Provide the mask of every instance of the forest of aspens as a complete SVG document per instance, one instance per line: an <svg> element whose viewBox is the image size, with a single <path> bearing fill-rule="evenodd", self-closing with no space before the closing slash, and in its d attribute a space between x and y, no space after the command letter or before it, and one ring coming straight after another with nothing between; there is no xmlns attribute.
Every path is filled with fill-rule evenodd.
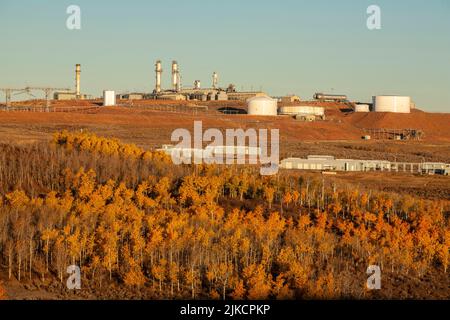
<svg viewBox="0 0 450 320"><path fill-rule="evenodd" d="M407 283L424 279L444 279L450 287L449 275L450 223L448 203L426 200L406 195L369 190L350 185L337 185L320 176L314 177L282 173L269 177L259 176L259 168L240 166L174 166L168 156L86 132L63 132L54 133L53 142L24 145L0 144L0 298L8 299L7 284L11 281L34 284L67 298L123 299L337 299L404 298L417 297ZM368 290L366 269L370 265L377 265L382 269L383 289L376 291ZM82 290L70 291L66 288L67 268L70 264L79 266L82 274ZM433 292L417 293L419 298L433 297Z"/></svg>

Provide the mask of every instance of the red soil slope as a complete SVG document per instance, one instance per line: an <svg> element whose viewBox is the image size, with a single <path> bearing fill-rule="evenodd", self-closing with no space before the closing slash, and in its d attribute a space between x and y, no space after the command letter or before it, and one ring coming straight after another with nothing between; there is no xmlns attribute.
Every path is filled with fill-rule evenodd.
<svg viewBox="0 0 450 320"><path fill-rule="evenodd" d="M355 113L346 117L347 121L356 127L361 128L376 128L399 129L419 129L425 131L425 140L440 141L450 141L450 114L446 113L427 113L416 110L409 114L379 113Z"/></svg>

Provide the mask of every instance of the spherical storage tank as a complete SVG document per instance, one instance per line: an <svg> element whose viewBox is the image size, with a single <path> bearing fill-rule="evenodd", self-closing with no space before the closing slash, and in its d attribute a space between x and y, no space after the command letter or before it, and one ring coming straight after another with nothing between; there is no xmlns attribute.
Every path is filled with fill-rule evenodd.
<svg viewBox="0 0 450 320"><path fill-rule="evenodd" d="M373 96L374 112L383 112L404 113L411 113L411 98L404 96Z"/></svg>
<svg viewBox="0 0 450 320"><path fill-rule="evenodd" d="M247 100L248 112L249 115L273 116L277 116L277 100L271 98L267 96L256 96L258 97L254 97Z"/></svg>

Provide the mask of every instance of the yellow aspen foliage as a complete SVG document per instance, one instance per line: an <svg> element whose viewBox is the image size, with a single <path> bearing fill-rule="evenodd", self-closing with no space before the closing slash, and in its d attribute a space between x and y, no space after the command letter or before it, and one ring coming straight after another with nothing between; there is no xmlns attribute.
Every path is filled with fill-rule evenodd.
<svg viewBox="0 0 450 320"><path fill-rule="evenodd" d="M130 257L126 257L127 261L129 265L129 269L125 274L123 280L126 286L131 286L141 287L145 284L146 280L146 279L139 265L134 259Z"/></svg>
<svg viewBox="0 0 450 320"><path fill-rule="evenodd" d="M27 196L24 191L13 191L13 192L6 194L5 198L7 203L13 208L16 209L22 209L26 207L30 200Z"/></svg>
<svg viewBox="0 0 450 320"><path fill-rule="evenodd" d="M63 283L67 266L73 264L81 265L84 277L95 279L91 286L123 285L127 290L162 299L210 298L215 299L272 299L361 297L361 283L355 281L357 272L365 273L366 266L373 264L382 266L386 279L395 274L405 279L418 278L427 273L432 275L448 273L450 238L448 202L436 200L431 201L389 192L365 191L340 182L325 183L315 177L280 173L275 179L259 176L257 168L210 166L172 166L168 157L162 153L143 150L135 145L97 136L89 132L64 132L55 133L53 147L42 150L39 156L47 159L44 167L34 161L30 168L42 168L42 174L34 176L22 162L21 181L4 182L0 202L0 261L9 279L55 281ZM150 290L138 290L147 283ZM2 171L0 177L9 177Z"/></svg>
<svg viewBox="0 0 450 320"><path fill-rule="evenodd" d="M284 274L279 274L274 282L273 288L272 291L273 297L274 295L277 300L289 300L294 299L295 295L294 290L292 290L287 282L287 281Z"/></svg>
<svg viewBox="0 0 450 320"><path fill-rule="evenodd" d="M241 280L239 280L236 284L236 285L231 295L232 299L237 300L242 300L244 299L246 295L246 291L244 286L244 282Z"/></svg>
<svg viewBox="0 0 450 320"><path fill-rule="evenodd" d="M274 188L267 186L265 186L263 190L264 194L264 197L268 204L270 209L272 208L272 204L274 200L275 190Z"/></svg>
<svg viewBox="0 0 450 320"><path fill-rule="evenodd" d="M272 282L271 275L266 274L262 265L258 265L252 264L243 270L243 277L245 281L246 285L248 291L247 298L251 300L263 300L268 298L271 292Z"/></svg>

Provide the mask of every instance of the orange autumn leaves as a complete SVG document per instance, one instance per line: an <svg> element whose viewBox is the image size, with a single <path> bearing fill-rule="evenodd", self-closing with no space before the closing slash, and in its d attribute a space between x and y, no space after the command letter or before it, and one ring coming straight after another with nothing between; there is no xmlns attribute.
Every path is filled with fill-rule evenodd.
<svg viewBox="0 0 450 320"><path fill-rule="evenodd" d="M173 174L136 177L136 186L114 178L101 182L97 171L81 168L75 171L65 168L56 176L65 188L34 196L18 190L2 195L0 202L0 257L8 269L8 276L22 279L39 275L42 279L56 278L61 282L67 266L73 263L81 267L84 280L96 284L104 281L128 287L150 290L154 298L268 299L317 298L334 298L363 295L363 285L355 286L352 280L356 271L365 276L365 266L378 263L386 272L421 275L436 267L445 274L448 270L450 239L449 222L441 203L382 193L375 193L324 185L320 181L295 179L284 174L276 178L260 177L249 168L200 166L179 176ZM113 139L100 138L92 134L63 132L55 135L55 144L70 153L71 149L82 150L94 158L99 155L119 158L131 165L126 159L151 157L154 165L172 166L168 158Z"/></svg>
<svg viewBox="0 0 450 320"><path fill-rule="evenodd" d="M5 290L1 281L0 282L0 300L6 300L7 298L6 290Z"/></svg>

